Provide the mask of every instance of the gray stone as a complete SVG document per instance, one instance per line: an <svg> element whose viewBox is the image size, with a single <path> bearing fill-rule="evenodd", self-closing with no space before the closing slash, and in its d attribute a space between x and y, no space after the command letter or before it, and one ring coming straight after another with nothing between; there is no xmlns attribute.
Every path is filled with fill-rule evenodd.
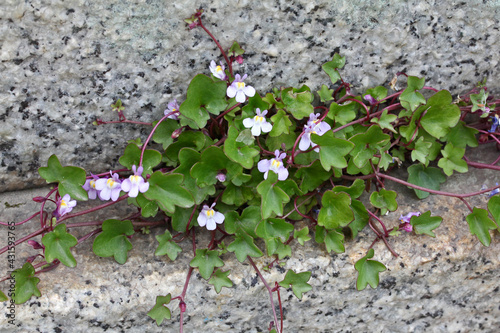
<svg viewBox="0 0 500 333"><path fill-rule="evenodd" d="M473 87L476 82L488 76L490 89L499 90L498 44L499 6L497 1L376 1L334 2L325 0L203 1L82 1L4 0L0 5L0 102L3 107L0 116L0 189L4 191L33 187L43 184L37 173L37 168L45 165L50 154L57 154L63 165L77 165L97 174L118 166L118 159L129 139L146 138L149 126L124 124L95 127L90 124L96 119L117 120L109 106L119 97L125 103L127 119L148 122L159 119L169 101L175 98L183 102L189 81L197 73L208 73L209 60L222 58L215 45L201 29L188 31L182 19L190 16L199 7L205 9L204 21L226 49L236 39L246 51L244 65L234 67L236 72L249 73L249 82L263 94L275 86L300 86L305 83L315 91L331 81L320 69L337 51L348 58L342 74L359 94L369 87L388 84L397 71L426 77L428 85L441 89L450 89L454 95Z"/></svg>

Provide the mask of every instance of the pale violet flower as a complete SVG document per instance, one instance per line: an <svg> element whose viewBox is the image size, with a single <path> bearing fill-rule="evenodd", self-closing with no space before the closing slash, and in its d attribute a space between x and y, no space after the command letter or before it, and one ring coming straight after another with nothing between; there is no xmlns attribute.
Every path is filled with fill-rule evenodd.
<svg viewBox="0 0 500 333"><path fill-rule="evenodd" d="M419 216L422 214L419 212L411 212L405 215L400 215L399 221L400 219L400 224L399 228L408 232L410 232L413 230L413 226L410 223L411 217L414 216Z"/></svg>
<svg viewBox="0 0 500 333"><path fill-rule="evenodd" d="M500 121L499 117L496 113L495 115L491 117L493 121L493 122L490 129L487 131L491 133L495 133L497 129L498 125L499 127Z"/></svg>
<svg viewBox="0 0 500 333"><path fill-rule="evenodd" d="M304 151L315 145L311 140L311 134L316 134L321 136L331 129L331 127L328 123L320 121L318 118L320 115L319 113L315 114L311 113L308 121L306 125L304 125L304 132L299 143L299 149ZM319 148L315 147L314 151L319 152Z"/></svg>
<svg viewBox="0 0 500 333"><path fill-rule="evenodd" d="M178 120L179 112L179 106L176 100L175 98L174 100L169 103L166 110L164 112L165 117L166 115L170 114L167 118Z"/></svg>
<svg viewBox="0 0 500 333"><path fill-rule="evenodd" d="M224 173L220 172L216 175L216 179L221 182L225 182L226 180L226 175Z"/></svg>
<svg viewBox="0 0 500 333"><path fill-rule="evenodd" d="M252 135L255 136L259 136L262 130L262 132L267 133L271 131L272 129L272 125L268 122L266 121L265 116L268 112L267 110L262 111L258 108L256 108L256 116L252 118L247 118L243 120L243 125L247 128L251 128Z"/></svg>
<svg viewBox="0 0 500 333"><path fill-rule="evenodd" d="M121 189L121 182L118 174L114 174L110 171L111 178L101 179L97 180L96 185L96 189L100 191L99 196L100 199L106 201L112 198L112 201L116 201L118 199Z"/></svg>
<svg viewBox="0 0 500 333"><path fill-rule="evenodd" d="M210 64L209 68L211 72L215 77L220 79L221 80L226 80L227 78L227 77L224 71L225 69L225 67L221 61L219 66L217 66L215 61L213 59Z"/></svg>
<svg viewBox="0 0 500 333"><path fill-rule="evenodd" d="M244 103L247 98L244 96L253 97L255 94L255 89L250 86L246 86L243 80L247 79L247 73L241 78L239 74L235 74L235 79L232 83L227 89L227 96L230 98L236 97L236 101L239 103Z"/></svg>
<svg viewBox="0 0 500 333"><path fill-rule="evenodd" d="M270 170L278 174L278 180L282 181L287 179L289 172L284 166L282 160L286 157L286 153L280 153L277 149L275 152L275 158L268 160L261 160L258 164L258 170L264 173L264 179L267 179L268 174L269 170Z"/></svg>
<svg viewBox="0 0 500 333"><path fill-rule="evenodd" d="M222 213L218 212L217 212L212 208L216 205L215 204L214 202L210 207L208 205L204 205L197 219L197 221L200 227L202 227L206 226L208 230L215 230L216 228L216 224L222 224L225 218L225 217Z"/></svg>
<svg viewBox="0 0 500 333"><path fill-rule="evenodd" d="M88 192L88 195L89 199L96 199L98 192L98 191L96 188L96 181L100 178L96 176L91 174L92 178L93 179L87 179L84 185L81 187Z"/></svg>
<svg viewBox="0 0 500 333"><path fill-rule="evenodd" d="M137 170L135 165L133 165L132 168L134 175L132 175L127 179L122 182L121 188L124 192L128 192L129 197L137 197L139 192L144 193L149 189L149 183L144 181L143 177L141 175L143 171L143 167L141 165Z"/></svg>
<svg viewBox="0 0 500 333"><path fill-rule="evenodd" d="M59 218L68 213L76 206L76 201L71 199L69 194L65 194L64 196L57 201L57 211L55 215Z"/></svg>

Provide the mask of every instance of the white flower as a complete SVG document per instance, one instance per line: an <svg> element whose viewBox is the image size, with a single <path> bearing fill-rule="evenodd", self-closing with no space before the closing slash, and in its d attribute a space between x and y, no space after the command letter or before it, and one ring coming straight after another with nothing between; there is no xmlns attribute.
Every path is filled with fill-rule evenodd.
<svg viewBox="0 0 500 333"><path fill-rule="evenodd" d="M214 60L212 60L209 67L210 70L213 75L221 80L226 80L226 75L224 71L225 70L225 66L222 64L222 60L220 63L220 66L217 66Z"/></svg>
<svg viewBox="0 0 500 333"><path fill-rule="evenodd" d="M216 205L215 204L214 202L210 207L208 205L204 205L197 219L198 224L202 227L206 226L208 230L215 230L216 228L216 224L222 224L225 218L225 217L222 213L218 212L217 212L212 208Z"/></svg>
<svg viewBox="0 0 500 333"><path fill-rule="evenodd" d="M76 201L71 199L69 194L66 194L56 202L58 203L57 213L58 217L62 217L64 215L70 212L76 205Z"/></svg>
<svg viewBox="0 0 500 333"><path fill-rule="evenodd" d="M264 173L264 179L267 179L268 174L269 170L270 170L278 174L278 180L282 181L286 180L289 174L288 170L284 166L282 160L286 157L286 153L280 153L277 149L275 152L275 158L268 160L263 160L259 161L258 166L259 171Z"/></svg>
<svg viewBox="0 0 500 333"><path fill-rule="evenodd" d="M247 75L246 73L242 78L239 74L235 74L235 79L232 83L227 89L227 96L230 98L236 97L236 101L239 103L244 103L247 98L244 96L253 97L255 94L255 89L250 86L245 86L244 80L246 79Z"/></svg>
<svg viewBox="0 0 500 333"><path fill-rule="evenodd" d="M99 198L104 201L111 199L115 202L118 198L121 190L121 182L118 174L114 174L110 171L111 178L105 179L100 179L96 181L96 189L100 191L99 194Z"/></svg>
<svg viewBox="0 0 500 333"><path fill-rule="evenodd" d="M164 111L164 115L166 115L170 114L167 118L178 120L179 112L179 106L175 98L174 100L169 103L166 110Z"/></svg>
<svg viewBox="0 0 500 333"><path fill-rule="evenodd" d="M128 193L129 197L137 197L139 192L144 193L149 189L149 183L145 181L141 175L143 171L143 167L141 165L137 170L135 165L133 165L132 168L134 175L129 176L129 178L123 181L121 185L121 190Z"/></svg>
<svg viewBox="0 0 500 333"><path fill-rule="evenodd" d="M311 134L316 134L321 136L331 129L331 127L328 123L324 122L320 122L318 118L320 114L311 113L308 121L306 125L304 125L304 132L299 143L299 149L303 151L307 150L311 146L315 145L311 140ZM319 152L319 148L315 148L314 151Z"/></svg>
<svg viewBox="0 0 500 333"><path fill-rule="evenodd" d="M256 108L256 116L252 118L247 118L243 120L243 125L247 128L252 128L251 131L253 136L259 136L262 130L262 132L267 133L271 131L272 129L272 125L268 122L266 121L265 116L268 112L269 111L265 110L261 112L259 108Z"/></svg>

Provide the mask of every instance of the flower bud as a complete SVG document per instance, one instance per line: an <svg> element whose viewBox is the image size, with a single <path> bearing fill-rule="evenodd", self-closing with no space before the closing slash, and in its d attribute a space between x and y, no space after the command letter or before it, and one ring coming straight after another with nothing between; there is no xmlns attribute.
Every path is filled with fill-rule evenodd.
<svg viewBox="0 0 500 333"><path fill-rule="evenodd" d="M184 301L181 301L179 304L179 306L181 313L184 313L186 310L186 305Z"/></svg>
<svg viewBox="0 0 500 333"><path fill-rule="evenodd" d="M34 201L38 203L42 203L46 201L46 198L45 198L41 196L36 196L38 197L34 197L33 200Z"/></svg>
<svg viewBox="0 0 500 333"><path fill-rule="evenodd" d="M31 247L32 245L32 248L36 250L40 249L44 249L44 248L41 244L34 240L28 240L27 242Z"/></svg>
<svg viewBox="0 0 500 333"><path fill-rule="evenodd" d="M227 181L226 180L226 175L224 173L220 172L216 175L216 179L221 182Z"/></svg>
<svg viewBox="0 0 500 333"><path fill-rule="evenodd" d="M174 139L178 138L182 132L183 131L183 127L182 127L178 129L177 129L171 134L171 138Z"/></svg>

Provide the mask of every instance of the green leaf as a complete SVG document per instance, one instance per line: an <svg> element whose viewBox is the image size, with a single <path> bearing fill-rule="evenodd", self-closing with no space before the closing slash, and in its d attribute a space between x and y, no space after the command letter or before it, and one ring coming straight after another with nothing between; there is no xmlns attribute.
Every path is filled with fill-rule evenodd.
<svg viewBox="0 0 500 333"><path fill-rule="evenodd" d="M491 241L491 237L488 230L496 229L497 225L488 217L488 211L475 207L474 206L473 212L466 217L466 221L468 222L471 234L476 235L479 240L483 245L488 247Z"/></svg>
<svg viewBox="0 0 500 333"><path fill-rule="evenodd" d="M432 230L433 230L440 226L443 219L439 216L430 217L432 212L428 211L418 216L412 216L410 220L410 224L412 225L414 229L417 234L426 234L432 237L435 237L435 235Z"/></svg>
<svg viewBox="0 0 500 333"><path fill-rule="evenodd" d="M470 147L477 147L478 143L477 139L475 135L479 132L477 129L470 127L466 126L464 121L459 121L455 127L451 128L449 133L443 138L444 141L452 143L455 147L464 148L468 145Z"/></svg>
<svg viewBox="0 0 500 333"><path fill-rule="evenodd" d="M155 200L163 211L174 212L176 206L183 208L188 208L194 205L194 201L192 196L189 191L179 185L183 182L183 176L180 174L164 174L160 171L156 171L148 180L150 186L147 192L144 193L145 197L150 200Z"/></svg>
<svg viewBox="0 0 500 333"><path fill-rule="evenodd" d="M172 240L172 234L166 229L164 235L156 235L155 237L159 243L159 244L155 252L156 256L168 255L169 258L173 261L175 260L180 252L182 252L182 248Z"/></svg>
<svg viewBox="0 0 500 333"><path fill-rule="evenodd" d="M65 224L60 224L55 227L53 231L44 235L42 238L42 243L45 247L45 258L48 264L57 259L66 266L71 267L76 267L77 263L70 249L78 244L78 240L71 234L67 233Z"/></svg>
<svg viewBox="0 0 500 333"><path fill-rule="evenodd" d="M242 174L243 170L240 165L229 160L224 153L221 147L210 146L202 153L200 161L191 167L191 175L196 181L198 186L203 187L216 184L218 180L216 177L219 172L225 172L227 180L232 180L237 175Z"/></svg>
<svg viewBox="0 0 500 333"><path fill-rule="evenodd" d="M359 110L360 106L358 103L351 101L347 101L340 105L333 101L330 105L329 111L327 115L328 118L334 120L336 124L340 125L344 125L352 121L356 118L358 110Z"/></svg>
<svg viewBox="0 0 500 333"><path fill-rule="evenodd" d="M468 171L468 166L465 160L461 159L463 158L465 152L465 148L454 147L452 143L447 143L445 147L441 152L443 156L438 162L438 166L441 167L447 176L451 176L455 170L461 173L464 173Z"/></svg>
<svg viewBox="0 0 500 333"><path fill-rule="evenodd" d="M172 217L172 227L175 231L182 232L186 232L189 230L186 230L189 220L190 217L193 211L193 208L186 208L188 209L181 208L177 208L173 214ZM197 220L196 219L195 215L193 219L193 220L190 225L190 229L192 228L194 224L194 220Z"/></svg>
<svg viewBox="0 0 500 333"><path fill-rule="evenodd" d="M86 178L86 174L84 169L77 167L70 166L62 167L56 155L51 155L48 160L48 167L39 167L38 171L41 177L45 179L47 183L58 182L58 191L61 197L67 194L73 199L84 201L88 200L88 196L86 191L81 187L85 184Z"/></svg>
<svg viewBox="0 0 500 333"><path fill-rule="evenodd" d="M262 181L257 187L257 191L261 196L262 219L263 217L265 219L271 216L273 212L279 216L283 215L283 203L287 203L290 199L288 195L278 186L276 186L277 180L277 175L273 172L269 172L267 180Z"/></svg>
<svg viewBox="0 0 500 333"><path fill-rule="evenodd" d="M151 201L145 198L143 193L139 193L137 197L136 196L136 201L137 205L141 208L141 216L146 217L155 217L158 211L158 205L155 201ZM128 197L130 198L128 199L134 199L132 198Z"/></svg>
<svg viewBox="0 0 500 333"><path fill-rule="evenodd" d="M236 231L236 236L233 242L227 246L227 251L234 252L238 261L243 262L248 256L253 257L261 257L263 254L261 250L254 244L254 239L243 230Z"/></svg>
<svg viewBox="0 0 500 333"><path fill-rule="evenodd" d="M351 197L345 192L335 193L329 190L324 193L322 199L322 207L320 210L318 217L318 225L323 226L327 229L335 229L338 227L343 227L350 223L354 219L354 215L350 207L351 203Z"/></svg>
<svg viewBox="0 0 500 333"><path fill-rule="evenodd" d="M392 124L397 118L397 116L392 114L388 114L388 110L384 110L380 117L378 118L372 118L371 121L372 123L376 123L383 129L387 129L394 133L397 133Z"/></svg>
<svg viewBox="0 0 500 333"><path fill-rule="evenodd" d="M320 98L321 102L327 102L331 100L333 100L333 89L327 89L329 88L325 85L322 85L321 89L318 91L317 92Z"/></svg>
<svg viewBox="0 0 500 333"><path fill-rule="evenodd" d="M172 138L172 134L175 130L179 128L179 122L173 119L164 119L157 128L152 138L155 142L163 145L164 151L169 145L173 143L174 139ZM157 121L152 123L154 127L157 123Z"/></svg>
<svg viewBox="0 0 500 333"><path fill-rule="evenodd" d="M244 186L237 186L231 183L227 185L227 186L223 194L221 199L223 203L230 205L241 206L250 200L254 197L254 189Z"/></svg>
<svg viewBox="0 0 500 333"><path fill-rule="evenodd" d="M304 84L300 89L288 88L283 90L281 96L286 109L298 120L302 119L309 116L314 110L312 103L314 98L309 88Z"/></svg>
<svg viewBox="0 0 500 333"><path fill-rule="evenodd" d="M174 162L177 162L179 158L178 156L181 149L186 148L192 148L196 151L200 151L206 145L207 141L207 137L201 132L187 131L183 131L185 132L181 133L176 142L172 143L165 151L166 158ZM176 165L176 163L173 164Z"/></svg>
<svg viewBox="0 0 500 333"><path fill-rule="evenodd" d="M365 182L361 179L356 179L350 187L342 186L339 185L334 187L331 192L337 193L344 192L350 195L351 198L356 199L360 197L365 189Z"/></svg>
<svg viewBox="0 0 500 333"><path fill-rule="evenodd" d="M354 215L354 219L348 226L351 230L353 239L357 237L358 232L365 228L366 225L368 224L369 218L368 212L362 202L358 200L352 200L351 207L353 211Z"/></svg>
<svg viewBox="0 0 500 333"><path fill-rule="evenodd" d="M120 164L127 168L127 169L131 170L133 165L139 166L140 159L141 153L141 149L135 144L129 144L126 148L123 155L119 159ZM152 168L156 166L161 163L162 158L160 153L155 150L148 149L144 151L143 160L143 171L142 176L144 177L147 175L152 173Z"/></svg>
<svg viewBox="0 0 500 333"><path fill-rule="evenodd" d="M384 189L380 189L380 191L372 193L370 197L370 201L373 206L381 209L381 215L385 215L389 211L394 211L397 209L398 205L396 200L397 194L395 191L389 191Z"/></svg>
<svg viewBox="0 0 500 333"><path fill-rule="evenodd" d="M238 130L234 126L230 126L228 130L228 136L224 143L224 152L229 159L235 162L240 164L243 168L250 169L253 167L254 161L254 157L258 155L259 151L253 148L253 146L249 146L235 140L238 136Z"/></svg>
<svg viewBox="0 0 500 333"><path fill-rule="evenodd" d="M265 219L260 222L256 229L257 236L265 240L274 238L278 238L284 242L287 240L291 233L294 229L293 225L285 221L284 219L271 218L269 219Z"/></svg>
<svg viewBox="0 0 500 333"><path fill-rule="evenodd" d="M284 288L288 288L291 284L294 295L299 299L302 299L302 295L306 292L312 290L311 285L307 283L310 278L312 273L307 271L300 273L296 273L291 269L287 271L287 272L283 281L279 282L279 285Z"/></svg>
<svg viewBox="0 0 500 333"><path fill-rule="evenodd" d="M446 182L446 177L440 169L433 167L426 167L421 164L417 164L409 167L408 170L408 182L412 184L433 190L440 190L440 184ZM423 199L428 197L430 193L420 190L415 189L414 191L419 199Z"/></svg>
<svg viewBox="0 0 500 333"><path fill-rule="evenodd" d="M367 89L366 94L368 94L378 101L379 101L387 97L388 89L382 86L378 86L373 88Z"/></svg>
<svg viewBox="0 0 500 333"><path fill-rule="evenodd" d="M269 132L269 136L273 137L277 137L283 134L288 134L290 133L290 129L294 130L295 126L292 127L292 121L290 120L288 115L286 115L285 111L282 110L278 110L276 114L271 117L271 120L273 124L272 130Z"/></svg>
<svg viewBox="0 0 500 333"><path fill-rule="evenodd" d="M181 104L179 110L181 114L194 121L199 128L205 127L209 118L210 118L208 112L218 116L227 106L226 93L227 86L225 81L219 81L215 82L209 77L198 73L193 79L188 87L186 100Z"/></svg>
<svg viewBox="0 0 500 333"><path fill-rule="evenodd" d="M125 263L127 259L127 253L132 249L132 245L127 236L134 234L134 229L130 220L120 221L121 220L108 219L103 222L102 227L102 233L95 238L93 245L93 251L97 256L104 257L109 257L113 256L116 261L121 264Z"/></svg>
<svg viewBox="0 0 500 333"><path fill-rule="evenodd" d="M472 106L471 112L473 113L479 110L485 111L485 108L487 104L487 101L488 93L486 93L486 88L485 90L484 88L480 90L479 94L471 94L470 97L471 101L473 105Z"/></svg>
<svg viewBox="0 0 500 333"><path fill-rule="evenodd" d="M389 135L384 133L380 127L376 125L372 125L365 133L360 133L353 136L348 140L355 145L354 148L350 153L353 158L353 162L358 168L362 168L373 156L378 150L383 148L388 143L390 139Z"/></svg>
<svg viewBox="0 0 500 333"><path fill-rule="evenodd" d="M3 293L0 289L0 302L4 302L8 300L8 297L4 294L6 293Z"/></svg>
<svg viewBox="0 0 500 333"><path fill-rule="evenodd" d="M488 204L488 209L492 216L495 221L496 221L497 225L500 223L500 196L493 196L489 199Z"/></svg>
<svg viewBox="0 0 500 333"><path fill-rule="evenodd" d="M205 280L209 279L213 272L216 267L220 267L224 266L224 262L220 259L218 255L218 251L214 250L202 249L197 249L195 258L191 259L190 266L193 267L198 267L200 274Z"/></svg>
<svg viewBox="0 0 500 333"><path fill-rule="evenodd" d="M227 277L230 273L230 270L224 272L219 269L217 269L208 283L214 285L214 286L216 293L220 293L220 292L223 286L224 287L231 288L233 284L231 280Z"/></svg>
<svg viewBox="0 0 500 333"><path fill-rule="evenodd" d="M422 137L420 137L415 143L415 147L412 151L411 153L411 157L413 161L419 161L427 167L429 162L428 156L429 154L430 149L432 145L432 142L428 142Z"/></svg>
<svg viewBox="0 0 500 333"><path fill-rule="evenodd" d="M295 174L296 178L301 180L300 186L300 190L307 193L316 189L327 180L332 176L331 172L326 171L321 165L320 161L316 160L312 165L305 167L299 168Z"/></svg>
<svg viewBox="0 0 500 333"><path fill-rule="evenodd" d="M11 276L15 278L15 282L14 293L12 296L12 298L16 304L20 304L24 303L30 299L32 295L39 297L41 296L41 291L36 287L40 280L39 278L35 277L35 270L31 263L26 262L21 269L17 269L12 272Z"/></svg>
<svg viewBox="0 0 500 333"><path fill-rule="evenodd" d="M333 132L329 131L324 134L325 135L320 136L316 134L311 134L311 141L315 144L320 145L320 161L323 167L328 172L332 167L342 169L347 167L347 160L343 157L347 155L354 149L354 145L352 142L334 137Z"/></svg>
<svg viewBox="0 0 500 333"><path fill-rule="evenodd" d="M325 243L326 249L329 254L332 250L337 253L341 253L345 252L344 241L344 235L340 233L336 230L326 230L324 227L317 225L316 230L315 240L318 244Z"/></svg>
<svg viewBox="0 0 500 333"><path fill-rule="evenodd" d="M425 107L426 110L421 119L420 123L422 126L429 134L438 139L442 138L450 132L450 129L457 125L460 118L461 112L459 108L456 104L452 104L452 96L447 90L441 90L429 98Z"/></svg>
<svg viewBox="0 0 500 333"><path fill-rule="evenodd" d="M236 211L227 212L225 215L224 227L226 232L230 234L235 234L239 227L254 238L256 238L255 229L261 220L261 211L260 207L254 206L249 206L244 209L240 217Z"/></svg>
<svg viewBox="0 0 500 333"><path fill-rule="evenodd" d="M416 91L423 88L425 82L425 78L420 79L413 76L409 76L407 80L407 87L400 96L400 100L402 107L412 112L416 110L419 105L425 104L426 100L422 94Z"/></svg>
<svg viewBox="0 0 500 333"><path fill-rule="evenodd" d="M299 230L294 230L294 234L293 237L302 245L304 245L305 242L310 240L311 238L309 235L309 229L307 226Z"/></svg>
<svg viewBox="0 0 500 333"><path fill-rule="evenodd" d="M333 84L334 84L341 78L338 69L340 69L344 67L346 61L345 57L341 57L338 53L335 53L332 60L322 65L322 69L324 70L326 74L328 74Z"/></svg>
<svg viewBox="0 0 500 333"><path fill-rule="evenodd" d="M386 267L381 263L377 261L373 260L367 260L373 258L374 254L374 250L370 249L365 257L362 258L355 263L355 268L358 272L358 277L356 286L358 290L364 290L369 283L372 288L377 288L379 282L379 273L385 271Z"/></svg>
<svg viewBox="0 0 500 333"><path fill-rule="evenodd" d="M158 326L166 319L171 319L171 313L168 307L164 306L170 303L171 298L171 294L169 293L168 295L164 296L157 296L156 299L156 303L154 307L147 313L148 316L155 320Z"/></svg>
<svg viewBox="0 0 500 333"><path fill-rule="evenodd" d="M229 49L227 53L228 56L236 57L240 55L243 55L245 52L236 41L235 41Z"/></svg>

